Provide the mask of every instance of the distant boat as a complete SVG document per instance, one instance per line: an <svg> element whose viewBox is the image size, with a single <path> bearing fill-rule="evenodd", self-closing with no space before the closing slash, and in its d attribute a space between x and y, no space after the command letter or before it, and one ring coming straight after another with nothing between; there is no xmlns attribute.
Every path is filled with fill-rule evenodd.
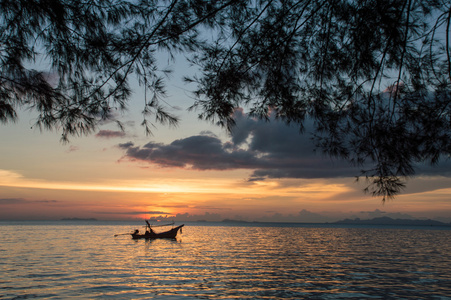
<svg viewBox="0 0 451 300"><path fill-rule="evenodd" d="M131 235L133 239L153 239L164 238L175 239L177 235L179 230L181 231L181 228L185 225L183 224L181 225L173 228L170 230L158 233L157 233L151 228L154 227L174 225L172 224L151 226L147 220L146 221L147 225L146 228L146 232L141 234L139 230L135 230Z"/></svg>

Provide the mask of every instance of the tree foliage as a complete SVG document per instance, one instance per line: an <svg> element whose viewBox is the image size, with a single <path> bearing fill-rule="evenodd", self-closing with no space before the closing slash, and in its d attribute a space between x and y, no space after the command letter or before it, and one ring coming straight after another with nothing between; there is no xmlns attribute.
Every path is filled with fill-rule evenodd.
<svg viewBox="0 0 451 300"><path fill-rule="evenodd" d="M164 83L166 70L159 69L155 58L158 51L187 54L191 62L199 67L200 72L187 80L196 84L194 109L200 109L199 118L214 121L231 130L234 124L233 110L241 106L246 107L253 116L266 119L272 112L286 122L298 124L301 130L307 117L315 120L315 141L318 147L330 155L344 158L365 168L361 174L370 181L368 191L375 195L392 198L404 185L403 178L413 175L415 163L427 161L433 164L450 155L451 48L450 44L451 2L443 0L296 0L240 0L218 1L185 0L135 1L110 0L69 1L59 0L0 0L0 121L15 120L17 107L31 108L39 113L37 124L46 128L62 128L64 140L68 135L89 133L101 119L111 118L113 109L124 109L130 96L130 80L135 77L149 93L145 101L144 115L153 114L161 123L174 124L178 119L165 111L160 99L165 95ZM32 69L36 62L49 65L46 71Z"/></svg>
<svg viewBox="0 0 451 300"><path fill-rule="evenodd" d="M202 1L137 1L105 0L83 1L48 0L1 0L0 5L0 59L2 73L0 79L0 120L7 121L16 119L16 107L32 108L39 113L37 125L50 129L56 127L61 128L65 140L69 135L89 133L100 120L111 118L113 109L124 109L130 96L130 78L136 79L149 91L143 114L154 114L159 122L173 124L178 119L167 113L161 104L161 97L165 95L164 77L168 70L159 70L155 56L157 51L172 53L179 51L192 51L201 43L197 33L197 26L208 23L222 4L218 2L213 4Z"/></svg>

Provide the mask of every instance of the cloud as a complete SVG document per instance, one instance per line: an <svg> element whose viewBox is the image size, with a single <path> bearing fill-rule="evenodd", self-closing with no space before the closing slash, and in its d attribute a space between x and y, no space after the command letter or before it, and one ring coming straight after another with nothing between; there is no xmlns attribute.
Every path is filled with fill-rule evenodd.
<svg viewBox="0 0 451 300"><path fill-rule="evenodd" d="M419 163L415 164L416 174L418 175L420 174L428 176L440 175L442 176L451 177L451 157L447 159L447 158L442 156L438 163L434 164L432 164L428 162Z"/></svg>
<svg viewBox="0 0 451 300"><path fill-rule="evenodd" d="M167 212L161 211L123 211L119 212L111 211L98 211L94 213L100 214L104 214L119 215L169 215L172 214Z"/></svg>
<svg viewBox="0 0 451 300"><path fill-rule="evenodd" d="M354 176L359 174L359 170L342 161L333 161L315 152L309 133L299 134L299 129L278 121L269 122L248 118L243 112L238 110L236 114L237 125L232 132L230 140L224 142L209 132L176 140L169 144L150 142L140 147L131 142L117 145L125 151L125 158L143 161L169 168L181 168L199 170L230 170L243 169L254 170L249 180L260 180L266 178L316 178Z"/></svg>
<svg viewBox="0 0 451 300"><path fill-rule="evenodd" d="M162 167L172 167L187 168L201 170L225 170L245 168L248 169L257 168L265 161L257 159L252 152L240 149L232 149L230 143L223 143L219 138L210 136L198 135L182 139L176 140L167 145L159 143L150 142L141 147L128 143L119 145L121 148L126 149L126 156L130 158L146 161L156 164Z"/></svg>
<svg viewBox="0 0 451 300"><path fill-rule="evenodd" d="M122 131L104 130L100 130L95 136L99 138L104 138L108 139L113 138L122 138L126 136L126 133Z"/></svg>
<svg viewBox="0 0 451 300"><path fill-rule="evenodd" d="M130 141L130 142L118 144L118 146L119 148L126 149L134 146L134 143Z"/></svg>
<svg viewBox="0 0 451 300"><path fill-rule="evenodd" d="M79 150L79 147L72 145L71 145L67 151L66 149L66 153L69 153L74 152Z"/></svg>
<svg viewBox="0 0 451 300"><path fill-rule="evenodd" d="M169 144L150 142L142 146L136 145L131 142L118 145L126 152L124 158L146 162L167 168L179 168L199 170L230 170L245 169L253 171L248 181L259 181L269 178L328 178L353 177L361 174L361 167L355 166L343 159L332 158L317 152L312 138L313 126L313 121L307 119L304 124L304 130L301 134L299 126L289 125L272 117L271 122L250 118L241 110L237 110L234 115L236 123L229 140L223 141L215 135L209 132L176 140ZM451 175L451 169L445 164L441 164L435 171ZM431 176L435 170L428 167L427 171ZM426 172L424 165L421 171Z"/></svg>
<svg viewBox="0 0 451 300"><path fill-rule="evenodd" d="M0 205L23 204L29 202L24 199L20 198L3 198L5 199L0 199Z"/></svg>
<svg viewBox="0 0 451 300"><path fill-rule="evenodd" d="M159 204L159 207L166 208L171 208L184 209L188 208L191 209L216 210L225 210L225 208L221 207L214 206L208 205L200 205L182 204L171 205L163 204Z"/></svg>
<svg viewBox="0 0 451 300"><path fill-rule="evenodd" d="M46 203L57 203L61 201L55 200L36 200L31 202Z"/></svg>
<svg viewBox="0 0 451 300"><path fill-rule="evenodd" d="M19 205L37 203L56 203L60 201L55 200L28 200L21 198L2 198L4 199L0 199L0 205Z"/></svg>

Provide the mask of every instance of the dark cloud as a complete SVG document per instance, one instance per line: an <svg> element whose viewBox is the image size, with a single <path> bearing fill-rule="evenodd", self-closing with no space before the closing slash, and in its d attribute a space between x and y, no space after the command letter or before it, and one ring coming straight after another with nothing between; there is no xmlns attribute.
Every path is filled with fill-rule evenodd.
<svg viewBox="0 0 451 300"><path fill-rule="evenodd" d="M125 157L135 160L144 161L164 167L172 167L202 170L222 170L245 169L254 170L249 179L251 181L262 180L266 178L326 178L349 177L361 175L361 169L344 160L330 158L316 151L312 138L313 121L306 120L302 134L299 127L273 119L269 122L262 120L249 118L242 110L236 110L235 115L236 125L233 129L229 141L222 141L215 135L210 132L173 141L169 144L151 142L139 147L131 142L118 145L126 151Z"/></svg>
<svg viewBox="0 0 451 300"><path fill-rule="evenodd" d="M264 161L257 158L255 154L250 151L231 147L230 143L223 143L219 138L211 136L199 135L173 141L172 143L167 145L159 143L150 142L141 147L136 146L132 143L121 144L118 146L126 150L126 156L130 158L146 161L165 167L173 167L188 168L200 170L223 170L244 168L249 169L259 168Z"/></svg>
<svg viewBox="0 0 451 300"><path fill-rule="evenodd" d="M18 205L36 203L56 203L60 201L55 200L26 200L22 198L2 198L4 199L0 199L0 205Z"/></svg>
<svg viewBox="0 0 451 300"><path fill-rule="evenodd" d="M232 132L230 141L223 142L216 135L206 132L202 135L193 136L182 139L176 140L169 144L151 142L141 146L136 146L131 142L118 145L126 151L125 156L131 159L146 161L164 167L174 167L201 170L222 170L245 169L255 170L249 180L260 180L266 178L313 178L351 176L358 174L358 170L341 161L333 161L316 153L309 133L299 134L299 129L274 120L270 122L248 118L242 111L238 110L236 116L237 125Z"/></svg>
<svg viewBox="0 0 451 300"><path fill-rule="evenodd" d="M32 202L45 203L57 203L61 201L55 200L37 200Z"/></svg>
<svg viewBox="0 0 451 300"><path fill-rule="evenodd" d="M100 214L104 214L121 215L140 215L144 214L153 215L166 215L170 214L170 213L162 211L124 211L120 212L108 211L98 211L94 213Z"/></svg>
<svg viewBox="0 0 451 300"><path fill-rule="evenodd" d="M441 157L440 161L436 164L432 164L428 162L419 163L415 165L417 174L421 174L433 176L434 175L439 175L449 177L451 177L451 157L449 158Z"/></svg>
<svg viewBox="0 0 451 300"><path fill-rule="evenodd" d="M108 138L106 139L115 138L122 138L126 136L125 132L120 131L106 130L100 130L95 136L99 138Z"/></svg>
<svg viewBox="0 0 451 300"><path fill-rule="evenodd" d="M127 149L134 146L134 143L130 141L130 142L118 144L118 147L123 149Z"/></svg>
<svg viewBox="0 0 451 300"><path fill-rule="evenodd" d="M5 199L0 199L0 205L20 204L23 204L28 202L24 199L20 198L3 198Z"/></svg>

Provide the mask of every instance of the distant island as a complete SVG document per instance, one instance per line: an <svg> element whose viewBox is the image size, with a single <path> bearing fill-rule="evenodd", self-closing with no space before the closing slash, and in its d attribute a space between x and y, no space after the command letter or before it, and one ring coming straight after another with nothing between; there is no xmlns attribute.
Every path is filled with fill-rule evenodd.
<svg viewBox="0 0 451 300"><path fill-rule="evenodd" d="M241 220L231 219L226 219L222 220L222 222L227 223L248 223L248 221Z"/></svg>
<svg viewBox="0 0 451 300"><path fill-rule="evenodd" d="M358 218L354 219L355 220L349 219L342 220L333 223L336 224L346 224L367 225L398 225L421 226L451 226L451 224L429 219L427 220L423 220L401 219L393 219L389 217L377 217L377 218L362 220Z"/></svg>
<svg viewBox="0 0 451 300"><path fill-rule="evenodd" d="M318 223L289 222L286 224L334 224L357 225L383 225L406 226L451 226L451 223L446 223L435 220L427 219L428 220L410 219L395 219L388 217L378 217L371 219L362 219L358 218L352 219L346 219L334 222ZM255 221L251 222L243 220L235 219L224 219L220 222L231 224L243 224L250 223L269 224L273 224L274 222L264 222ZM205 220L200 220L197 222L208 222ZM276 222L274 223L285 223L283 222Z"/></svg>
<svg viewBox="0 0 451 300"><path fill-rule="evenodd" d="M95 218L79 218L73 217L75 218L62 218L61 221L97 221L97 219Z"/></svg>

